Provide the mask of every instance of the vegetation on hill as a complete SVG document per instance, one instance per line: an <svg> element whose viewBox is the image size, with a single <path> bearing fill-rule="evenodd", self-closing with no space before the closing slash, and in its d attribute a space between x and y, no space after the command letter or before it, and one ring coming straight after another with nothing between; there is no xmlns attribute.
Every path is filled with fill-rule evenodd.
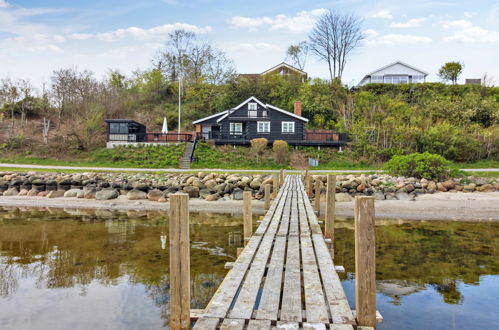
<svg viewBox="0 0 499 330"><path fill-rule="evenodd" d="M302 101L303 116L310 119L307 128L332 129L349 134L349 143L343 156L330 150L320 152L321 164L327 163L332 159L346 159L354 165L359 163L376 164L385 162L395 155L430 152L456 162L469 162L486 159L499 160L499 88L473 85L448 85L440 83L408 84L371 84L361 87L348 88L337 81L310 79L302 83L299 78L267 75L255 81L235 75L232 64L223 53L212 48L194 47L198 44L194 35L181 33L170 37L187 38L194 48L184 50L186 61L179 67L169 61L175 43L170 39L164 52L153 62L155 67L126 76L117 71L110 71L106 77L99 81L90 71L67 68L54 71L50 86L39 92L25 80L4 79L0 81L0 149L3 154L15 155L28 153L33 157L76 157L103 147L105 142L105 118L130 118L146 124L149 130L160 130L165 115L168 119L169 129L178 127L178 96L181 91L181 129L193 131L192 121L235 106L252 95L265 102L291 111L294 101ZM198 156L198 164L224 164L220 159L238 151L222 153L215 157L217 151L201 147ZM190 53L201 50L205 53L203 63L189 62ZM43 119L51 120L46 141L43 134ZM274 166L271 160L260 159L255 167ZM180 70L182 74L182 88L179 92ZM251 164L253 160L241 160L241 164ZM241 157L248 153L241 150Z"/></svg>

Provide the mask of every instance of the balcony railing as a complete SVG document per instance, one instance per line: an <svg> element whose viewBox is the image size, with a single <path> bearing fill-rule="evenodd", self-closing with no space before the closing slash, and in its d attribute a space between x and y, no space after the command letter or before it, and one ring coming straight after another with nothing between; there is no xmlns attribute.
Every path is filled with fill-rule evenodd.
<svg viewBox="0 0 499 330"><path fill-rule="evenodd" d="M108 142L135 142L158 143L168 143L191 142L194 140L194 134L184 133L133 133L129 134L108 134Z"/></svg>

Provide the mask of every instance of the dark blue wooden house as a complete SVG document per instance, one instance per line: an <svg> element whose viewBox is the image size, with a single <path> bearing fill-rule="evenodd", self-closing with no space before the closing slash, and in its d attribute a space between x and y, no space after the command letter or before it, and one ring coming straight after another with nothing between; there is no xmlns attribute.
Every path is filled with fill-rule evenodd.
<svg viewBox="0 0 499 330"><path fill-rule="evenodd" d="M307 130L304 128L309 120L301 116L301 102L296 102L294 106L294 113L271 105L263 103L253 96L235 107L198 120L193 122L196 127L196 131L199 137L206 140L213 140L217 144L238 144L242 145L249 144L251 139L260 138L267 138L270 144L275 140L282 140L286 141L291 145L328 146L343 146L346 142L346 134L338 133L325 130Z"/></svg>

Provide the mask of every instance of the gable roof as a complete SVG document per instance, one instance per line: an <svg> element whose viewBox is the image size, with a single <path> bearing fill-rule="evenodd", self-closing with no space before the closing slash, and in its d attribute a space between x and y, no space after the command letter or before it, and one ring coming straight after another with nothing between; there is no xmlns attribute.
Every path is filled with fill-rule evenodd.
<svg viewBox="0 0 499 330"><path fill-rule="evenodd" d="M377 72L381 71L385 69L395 65L398 64L402 65L419 72L424 74L426 77L428 74L428 73L415 67L405 63L401 61L397 61L382 67L365 75L364 78L368 76L370 76Z"/></svg>
<svg viewBox="0 0 499 330"><path fill-rule="evenodd" d="M273 106L269 104L264 104L255 97L253 96L252 96L240 104L236 107L227 111L224 115L217 119L217 123L221 121L227 117L233 112L240 108L245 104L250 101L254 101L256 102L266 109L272 109L290 116L302 121L306 122L310 121L308 119L277 107Z"/></svg>
<svg viewBox="0 0 499 330"><path fill-rule="evenodd" d="M230 110L226 110L221 112L202 118L192 122L192 124L197 124L210 119L215 118L219 116L221 116L227 113Z"/></svg>
<svg viewBox="0 0 499 330"><path fill-rule="evenodd" d="M307 75L307 73L302 70L284 62L281 62L281 63L261 73L261 75L264 75L277 69L280 67L285 67L302 75Z"/></svg>

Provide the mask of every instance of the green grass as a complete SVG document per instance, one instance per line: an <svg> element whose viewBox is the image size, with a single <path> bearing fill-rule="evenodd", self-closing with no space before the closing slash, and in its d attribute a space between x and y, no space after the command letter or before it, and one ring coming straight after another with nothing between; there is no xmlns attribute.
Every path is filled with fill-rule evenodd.
<svg viewBox="0 0 499 330"><path fill-rule="evenodd" d="M499 179L499 172L490 172L478 171L474 171L472 172L463 172L465 177L470 176L487 178L492 178Z"/></svg>
<svg viewBox="0 0 499 330"><path fill-rule="evenodd" d="M467 163L453 163L451 167L463 169L474 168L478 169L485 168L499 168L499 161L495 160L478 160L480 161L476 161Z"/></svg>
<svg viewBox="0 0 499 330"><path fill-rule="evenodd" d="M13 155L7 158L5 157L0 159L2 163L62 166L108 167L113 168L119 167L138 168L178 168L180 159L184 152L184 143L179 145L135 147L128 146L118 147L111 149L104 148L95 150L85 154L76 155L71 159L56 159L48 157L40 157Z"/></svg>
<svg viewBox="0 0 499 330"><path fill-rule="evenodd" d="M196 162L191 164L191 168L203 168L226 169L279 169L281 168L288 169L291 167L284 165L277 164L268 154L258 158L252 154L249 147L238 147L234 148L230 146L216 147L210 147L206 142L201 142L196 145L195 154Z"/></svg>

